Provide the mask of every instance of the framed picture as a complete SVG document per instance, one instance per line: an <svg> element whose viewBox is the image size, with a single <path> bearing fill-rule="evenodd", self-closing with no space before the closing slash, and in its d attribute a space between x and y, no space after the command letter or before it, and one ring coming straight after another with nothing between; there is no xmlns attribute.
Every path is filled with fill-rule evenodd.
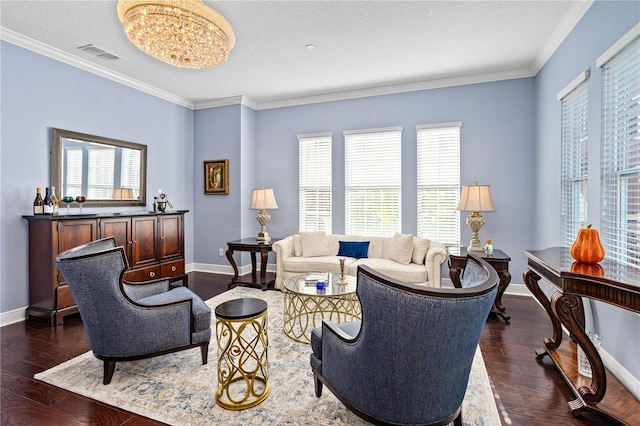
<svg viewBox="0 0 640 426"><path fill-rule="evenodd" d="M227 195L229 191L229 181L228 183L229 175L228 165L229 159L225 159L223 160L206 160L203 162L204 168L203 179L204 177L204 194L222 194Z"/></svg>

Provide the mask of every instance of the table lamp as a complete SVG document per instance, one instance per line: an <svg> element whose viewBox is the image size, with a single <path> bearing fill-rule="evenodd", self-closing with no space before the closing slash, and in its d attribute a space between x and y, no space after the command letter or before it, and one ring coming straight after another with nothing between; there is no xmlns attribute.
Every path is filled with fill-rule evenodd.
<svg viewBox="0 0 640 426"><path fill-rule="evenodd" d="M266 225L270 219L270 215L265 209L277 209L278 207L274 196L273 189L266 189L263 187L260 189L254 189L253 191L250 209L259 210L256 218L261 226L261 230L257 236L257 240L267 242L271 240L266 229Z"/></svg>
<svg viewBox="0 0 640 426"><path fill-rule="evenodd" d="M472 232L472 238L468 247L468 252L483 252L483 248L478 237L478 232L485 223L484 219L479 212L484 211L496 211L492 200L489 185L479 185L477 180L474 185L467 185L463 186L462 193L456 210L473 212L467 217L466 222Z"/></svg>

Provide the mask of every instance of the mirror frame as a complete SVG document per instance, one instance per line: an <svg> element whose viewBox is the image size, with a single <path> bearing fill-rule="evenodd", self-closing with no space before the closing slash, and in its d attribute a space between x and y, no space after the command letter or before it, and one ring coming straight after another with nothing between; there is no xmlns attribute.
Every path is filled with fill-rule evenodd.
<svg viewBox="0 0 640 426"><path fill-rule="evenodd" d="M58 191L62 191L62 158L63 152L62 145L62 139L67 138L113 146L138 150L140 151L140 180L139 199L131 200L99 200L87 198L84 207L116 207L139 206L146 206L146 182L147 160L147 147L146 145L93 135L55 128L51 128L51 153L50 185L56 187Z"/></svg>

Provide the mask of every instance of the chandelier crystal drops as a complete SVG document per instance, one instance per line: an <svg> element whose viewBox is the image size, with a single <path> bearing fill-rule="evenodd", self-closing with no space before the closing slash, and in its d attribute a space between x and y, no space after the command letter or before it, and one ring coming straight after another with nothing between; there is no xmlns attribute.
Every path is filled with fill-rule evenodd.
<svg viewBox="0 0 640 426"><path fill-rule="evenodd" d="M118 16L124 27L124 31L131 42L142 51L164 62L177 67L198 69L215 67L226 61L235 43L235 35L229 22L215 10L205 5L202 0L119 0L117 8Z"/></svg>

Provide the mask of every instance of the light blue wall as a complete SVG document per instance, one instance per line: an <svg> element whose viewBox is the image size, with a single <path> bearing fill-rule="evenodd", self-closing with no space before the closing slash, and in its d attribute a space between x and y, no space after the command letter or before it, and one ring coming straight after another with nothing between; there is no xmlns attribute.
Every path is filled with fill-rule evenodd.
<svg viewBox="0 0 640 426"><path fill-rule="evenodd" d="M256 145L260 166L256 168L257 180L267 182L275 188L279 209L271 212L270 231L273 236L286 236L298 231L298 133L332 132L333 138L333 233L344 233L344 131L391 126L402 126L402 177L402 232L415 234L417 230L416 167L416 125L461 121L461 184L473 184L474 180L491 185L493 199L497 211L484 214L486 222L480 233L481 239L492 238L495 245L512 256L512 271L523 271L525 263L522 251L533 244L531 200L533 172L531 160L533 153L533 79L512 80L381 96L259 111L257 117ZM467 246L472 234L464 222L467 214L461 213L462 243ZM517 272L513 282L523 282Z"/></svg>
<svg viewBox="0 0 640 426"><path fill-rule="evenodd" d="M191 172L194 158L193 111L35 53L6 42L1 43L1 141L0 162L1 166L0 197L3 201L0 211L0 294L1 298L0 311L4 312L28 306L28 224L21 216L31 214L35 188L49 186L49 161L50 127L54 127L140 143L148 145L148 192L147 203L149 207L158 189L166 191L175 208L193 210L193 177ZM193 213L186 214L186 240L193 241ZM193 262L193 244L186 244L186 262Z"/></svg>
<svg viewBox="0 0 640 426"><path fill-rule="evenodd" d="M600 184L601 96L602 72L595 65L596 59L640 21L640 4L636 1L596 1L535 78L535 96L536 100L535 119L536 136L533 162L535 166L534 179L534 196L531 208L535 209L534 242L532 250L561 245L561 203L560 186L561 158L560 154L561 106L556 95L585 69L592 70L588 83L589 93L589 145L588 220L596 229L600 229ZM587 328L603 336L602 346L635 377L640 379L640 359L637 355L640 350L640 315L634 314L597 303L587 303Z"/></svg>

